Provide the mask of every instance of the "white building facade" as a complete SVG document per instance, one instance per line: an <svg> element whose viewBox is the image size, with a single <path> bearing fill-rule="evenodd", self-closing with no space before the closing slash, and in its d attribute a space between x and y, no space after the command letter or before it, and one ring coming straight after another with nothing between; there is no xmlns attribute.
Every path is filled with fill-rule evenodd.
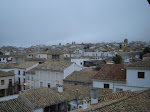
<svg viewBox="0 0 150 112"><path fill-rule="evenodd" d="M93 82L93 87L102 88L107 88L111 89L116 92L117 91L125 91L129 90L132 91L136 91L150 89L150 68L148 67L126 67L126 81L121 81L105 80L100 80L94 79Z"/></svg>
<svg viewBox="0 0 150 112"><path fill-rule="evenodd" d="M32 68L36 68L34 67L38 66L39 63L33 62L25 62L19 65L14 69L15 78L15 82L18 86L19 84L19 86L18 90L17 90L17 86L16 89L16 91L21 91L19 90L25 90L26 88L24 85L24 83L28 82L27 81L26 72L32 69Z"/></svg>
<svg viewBox="0 0 150 112"><path fill-rule="evenodd" d="M64 79L73 72L75 71L79 71L82 70L82 67L81 67L74 63L71 64L71 65L67 67L63 70L52 70L48 69L50 70L46 69L48 70L38 69L37 68L36 73L34 77L35 79L34 78L35 84L35 88L46 87L50 88L52 87L56 87L58 85L63 85L63 79Z"/></svg>

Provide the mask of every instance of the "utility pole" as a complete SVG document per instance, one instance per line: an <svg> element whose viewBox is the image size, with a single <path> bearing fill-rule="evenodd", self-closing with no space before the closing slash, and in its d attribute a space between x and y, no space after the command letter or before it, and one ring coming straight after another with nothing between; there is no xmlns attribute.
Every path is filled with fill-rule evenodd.
<svg viewBox="0 0 150 112"><path fill-rule="evenodd" d="M76 89L76 94L77 106L77 110L78 108L78 89Z"/></svg>

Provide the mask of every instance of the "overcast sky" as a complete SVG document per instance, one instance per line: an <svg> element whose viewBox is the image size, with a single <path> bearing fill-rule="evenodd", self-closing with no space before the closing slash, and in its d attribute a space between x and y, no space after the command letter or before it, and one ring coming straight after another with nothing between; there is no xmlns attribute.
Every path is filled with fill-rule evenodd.
<svg viewBox="0 0 150 112"><path fill-rule="evenodd" d="M65 44L69 42L75 41L76 43L87 42L91 42L95 43L102 42L122 42L126 37L130 41L136 41L140 40L145 41L150 41L150 6L146 0L0 0L0 46L6 45L21 46L27 46L31 45L42 44L51 45L60 43Z"/></svg>

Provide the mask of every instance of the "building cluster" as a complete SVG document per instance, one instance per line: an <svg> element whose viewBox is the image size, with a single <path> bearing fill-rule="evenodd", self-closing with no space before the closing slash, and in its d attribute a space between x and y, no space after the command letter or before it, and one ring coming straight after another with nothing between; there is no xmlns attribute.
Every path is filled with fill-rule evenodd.
<svg viewBox="0 0 150 112"><path fill-rule="evenodd" d="M22 111L37 112L65 112L69 111L76 112L81 112L118 111L150 111L150 98L149 100L150 88L150 53L144 54L142 59L140 59L140 52L146 47L150 45L143 42L132 42L130 44L126 38L123 43L96 43L98 44L86 43L77 44L73 41L72 44L61 45L61 43L58 45L48 46L44 45L40 46L32 46L28 48L21 48L13 47L9 46L0 48L1 53L0 58L0 111L5 112L13 111L18 112ZM121 56L123 60L120 64L115 64L113 58L116 54Z"/></svg>

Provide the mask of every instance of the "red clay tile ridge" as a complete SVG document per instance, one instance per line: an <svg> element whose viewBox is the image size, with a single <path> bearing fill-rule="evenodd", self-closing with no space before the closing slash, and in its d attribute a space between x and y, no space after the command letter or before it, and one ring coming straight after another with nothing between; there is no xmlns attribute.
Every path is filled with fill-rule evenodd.
<svg viewBox="0 0 150 112"><path fill-rule="evenodd" d="M125 70L124 65L120 64L107 64L101 69L100 70L93 78L93 79L100 80L106 80L121 81L126 81L126 68Z"/></svg>

